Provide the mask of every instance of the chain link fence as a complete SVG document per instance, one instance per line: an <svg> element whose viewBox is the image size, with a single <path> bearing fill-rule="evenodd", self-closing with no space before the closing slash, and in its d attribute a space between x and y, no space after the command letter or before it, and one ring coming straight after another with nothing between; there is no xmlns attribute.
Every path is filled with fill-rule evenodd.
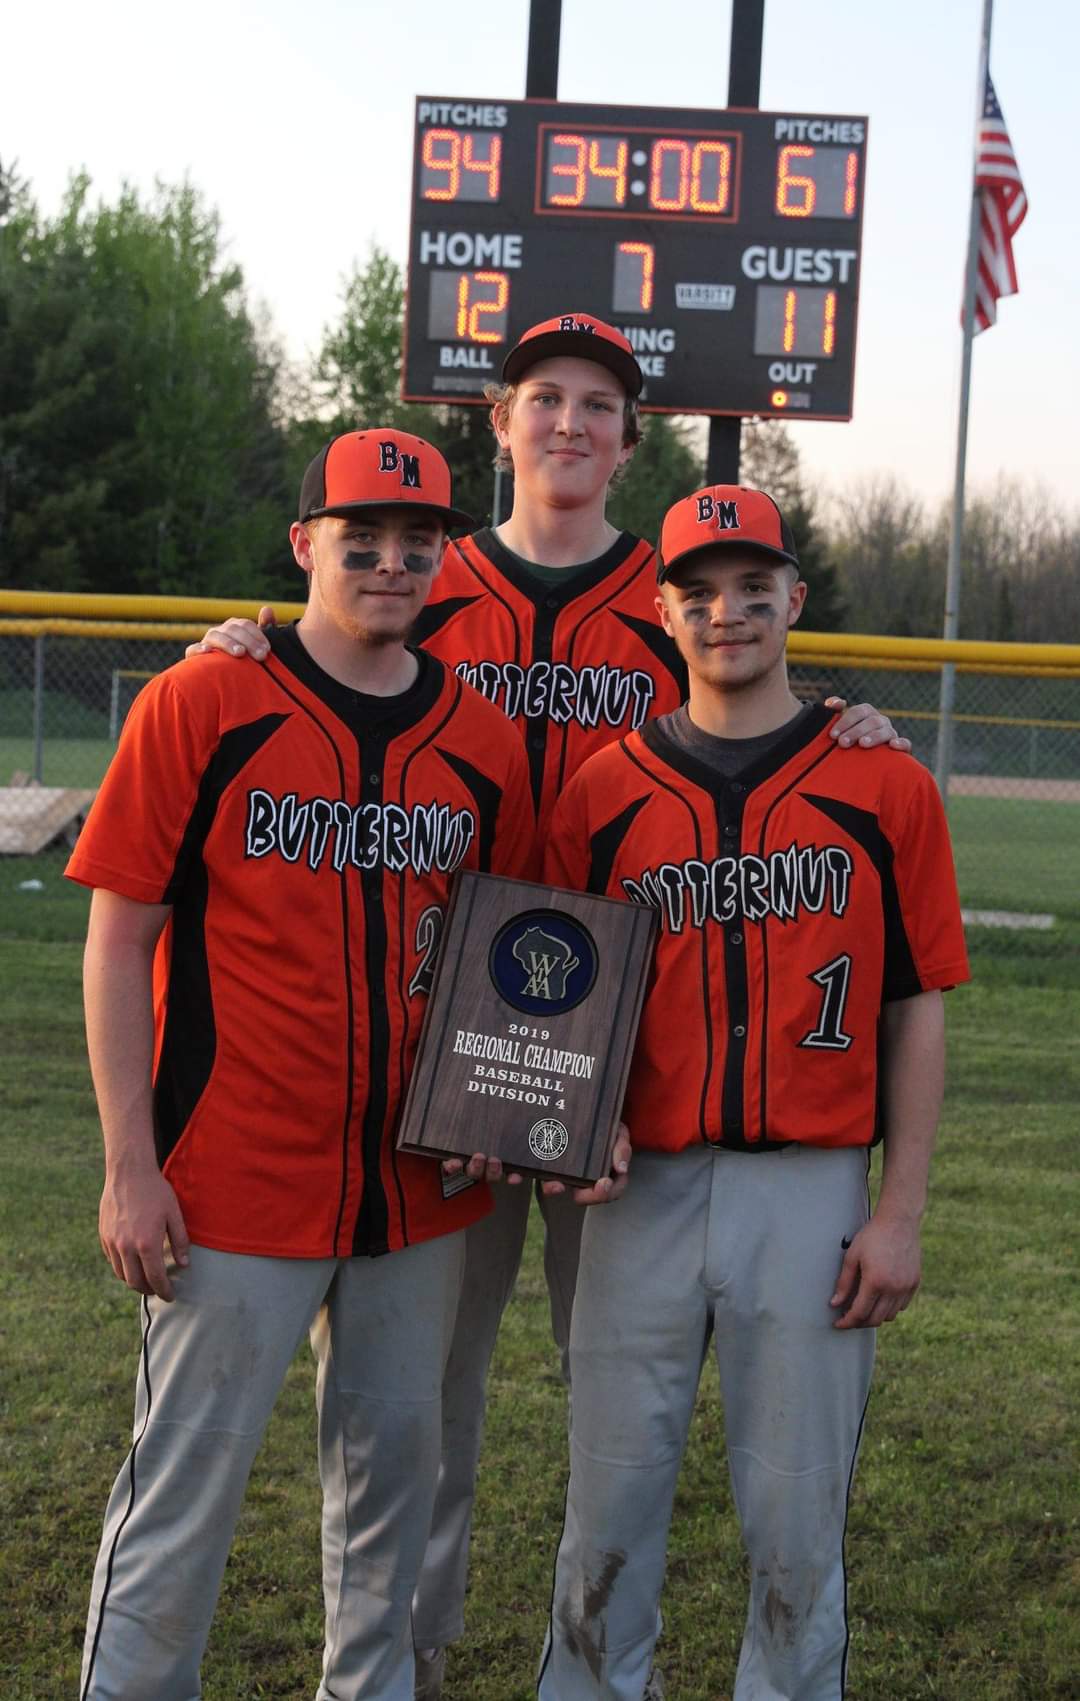
<svg viewBox="0 0 1080 1701"><path fill-rule="evenodd" d="M957 671L948 813L968 942L975 971L999 962L1023 969L1027 979L1059 979L1063 968L1080 985L1080 672L961 671ZM791 666L792 686L801 697L818 698L834 693L853 701L868 700L890 715L898 730L912 740L913 754L934 771L938 754L941 666L869 666L866 657L821 661L807 658Z"/></svg>
<svg viewBox="0 0 1080 1701"><path fill-rule="evenodd" d="M1080 650L995 645L993 662L961 662L957 668L949 815L970 948L977 962L1021 964L1035 977L1070 965L1080 984ZM111 756L127 710L145 680L181 657L185 643L226 612L223 605L184 606L184 625L135 626L60 619L3 619L4 593L0 593L0 855L24 858L72 842ZM934 769L938 741L941 668L933 642L895 641L795 634L791 646L791 676L795 692L810 700L835 694L876 704L912 742L915 756Z"/></svg>

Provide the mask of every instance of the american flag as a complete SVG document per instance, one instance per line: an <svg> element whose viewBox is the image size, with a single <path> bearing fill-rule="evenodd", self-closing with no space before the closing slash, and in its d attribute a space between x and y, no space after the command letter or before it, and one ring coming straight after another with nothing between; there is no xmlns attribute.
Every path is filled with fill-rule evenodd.
<svg viewBox="0 0 1080 1701"><path fill-rule="evenodd" d="M987 72L983 110L978 131L975 166L975 186L979 193L980 208L974 332L980 332L995 324L997 297L1018 293L1018 285L1011 242L1027 214L1028 204L1017 164L991 78Z"/></svg>

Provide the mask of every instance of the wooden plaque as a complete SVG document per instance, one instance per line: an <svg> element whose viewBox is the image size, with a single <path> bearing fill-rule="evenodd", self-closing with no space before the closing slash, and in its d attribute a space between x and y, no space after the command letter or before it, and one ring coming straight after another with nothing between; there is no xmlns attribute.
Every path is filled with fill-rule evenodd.
<svg viewBox="0 0 1080 1701"><path fill-rule="evenodd" d="M464 871L458 877L448 910L434 983L398 1137L398 1148L438 1156L495 1155L508 1167L587 1186L607 1174L645 990L657 917L653 910L632 903Z"/></svg>

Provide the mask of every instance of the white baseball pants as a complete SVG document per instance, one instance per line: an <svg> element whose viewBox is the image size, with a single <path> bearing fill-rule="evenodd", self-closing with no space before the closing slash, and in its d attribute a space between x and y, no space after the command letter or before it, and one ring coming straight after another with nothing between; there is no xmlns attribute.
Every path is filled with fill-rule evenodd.
<svg viewBox="0 0 1080 1701"><path fill-rule="evenodd" d="M133 1446L111 1492L94 1579L83 1662L81 1701L195 1701L201 1694L199 1669L250 1468L290 1361L308 1329L317 1359L318 1448L323 1491L323 1560L326 1631L321 1701L412 1701L414 1682L410 1605L430 1523L439 1460L441 1385L464 1264L464 1235L459 1232L379 1258L311 1260L248 1257L192 1246L189 1268L171 1272L178 1297L169 1305L151 1297L142 1303L143 1341L137 1387Z"/></svg>
<svg viewBox="0 0 1080 1701"><path fill-rule="evenodd" d="M465 1231L466 1265L456 1326L443 1386L443 1442L432 1528L414 1602L414 1640L417 1648L444 1647L462 1636L472 1511L484 1423L487 1375L502 1315L514 1286L523 1253L534 1187L526 1182L512 1188L501 1182L493 1187L495 1211ZM567 1195L539 1199L545 1223L545 1271L549 1292L552 1329L567 1381L570 1324L583 1222L588 1213Z"/></svg>
<svg viewBox="0 0 1080 1701"><path fill-rule="evenodd" d="M628 1192L616 1204L587 1213L571 1338L573 1402L569 1496L555 1575L552 1614L537 1690L541 1701L641 1701L650 1669L675 1487L705 1353L712 1334L719 1365L732 1493L750 1561L750 1602L734 1691L735 1701L840 1701L848 1646L844 1538L849 1493L872 1374L874 1331L836 1331L829 1303L847 1242L868 1219L866 1151L788 1149L752 1155L700 1147L677 1155L635 1153Z"/></svg>

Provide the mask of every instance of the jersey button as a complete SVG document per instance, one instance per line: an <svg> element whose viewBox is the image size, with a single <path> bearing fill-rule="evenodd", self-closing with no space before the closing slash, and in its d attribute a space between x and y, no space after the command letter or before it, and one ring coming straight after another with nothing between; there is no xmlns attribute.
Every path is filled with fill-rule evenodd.
<svg viewBox="0 0 1080 1701"><path fill-rule="evenodd" d="M735 1037L741 1038L746 1036L746 1027L743 1025L735 1025L732 1031Z"/></svg>
<svg viewBox="0 0 1080 1701"><path fill-rule="evenodd" d="M529 740L529 745L532 750L538 752L543 751L545 747L545 739L543 735L534 735Z"/></svg>
<svg viewBox="0 0 1080 1701"><path fill-rule="evenodd" d="M555 595L548 595L545 599L544 606L549 609L555 609L559 607L560 599Z"/></svg>
<svg viewBox="0 0 1080 1701"><path fill-rule="evenodd" d="M733 823L729 823L724 826L723 832L725 837L731 837L736 836L738 832L738 825Z"/></svg>
<svg viewBox="0 0 1080 1701"><path fill-rule="evenodd" d="M732 783L730 788L733 793L738 794L742 794L746 789L742 783L736 781Z"/></svg>
<svg viewBox="0 0 1080 1701"><path fill-rule="evenodd" d="M732 944L738 946L743 943L743 934L737 931L730 934L730 940Z"/></svg>
<svg viewBox="0 0 1080 1701"><path fill-rule="evenodd" d="M374 772L368 775L368 785L374 788L378 788L380 784L380 776Z"/></svg>

